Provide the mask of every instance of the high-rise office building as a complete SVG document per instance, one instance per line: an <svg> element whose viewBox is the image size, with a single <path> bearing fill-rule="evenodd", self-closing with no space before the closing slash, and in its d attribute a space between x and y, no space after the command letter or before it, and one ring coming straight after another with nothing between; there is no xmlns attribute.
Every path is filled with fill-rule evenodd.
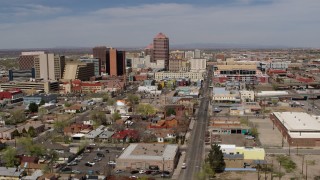
<svg viewBox="0 0 320 180"><path fill-rule="evenodd" d="M18 59L19 69L22 70L32 70L30 69L34 68L34 61L35 57L41 54L45 54L45 52L43 51L35 51L31 52L22 52Z"/></svg>
<svg viewBox="0 0 320 180"><path fill-rule="evenodd" d="M125 51L118 51L117 49L111 48L106 52L106 70L105 72L110 76L122 76L126 74L125 59Z"/></svg>
<svg viewBox="0 0 320 180"><path fill-rule="evenodd" d="M93 50L93 56L94 58L98 58L100 61L101 66L101 70L99 71L104 72L106 71L106 60L108 48L104 46L96 46L98 47L94 47Z"/></svg>
<svg viewBox="0 0 320 180"><path fill-rule="evenodd" d="M144 55L147 56L149 55L150 56L150 60L151 62L155 62L153 56L153 52L154 54L153 49L153 44L152 43L148 45L144 50Z"/></svg>
<svg viewBox="0 0 320 180"><path fill-rule="evenodd" d="M65 66L65 57L63 56L56 55L52 53L48 53L50 54L40 54L36 56L35 55L34 64L35 72L35 76L37 79L50 80L58 80L62 78L63 71Z"/></svg>
<svg viewBox="0 0 320 180"><path fill-rule="evenodd" d="M91 79L90 78L94 76L94 63L76 62L68 62L65 67L65 69L63 75L63 79L66 80L71 80L78 79L83 81L87 81Z"/></svg>
<svg viewBox="0 0 320 180"><path fill-rule="evenodd" d="M101 74L101 64L100 64L101 62L99 58L80 58L79 61L82 62L89 63L93 63L94 65L94 75L96 76L100 76Z"/></svg>
<svg viewBox="0 0 320 180"><path fill-rule="evenodd" d="M156 36L153 40L153 57L154 61L160 60L164 60L165 62L165 69L169 70L168 69L169 63L169 39L165 34L161 33L160 33L156 35Z"/></svg>
<svg viewBox="0 0 320 180"><path fill-rule="evenodd" d="M200 59L201 57L201 51L199 49L195 49L194 52L194 58L196 59Z"/></svg>

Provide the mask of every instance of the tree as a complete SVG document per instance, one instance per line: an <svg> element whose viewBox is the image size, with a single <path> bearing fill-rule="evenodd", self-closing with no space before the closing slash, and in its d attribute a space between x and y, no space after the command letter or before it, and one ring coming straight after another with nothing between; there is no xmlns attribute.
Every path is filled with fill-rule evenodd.
<svg viewBox="0 0 320 180"><path fill-rule="evenodd" d="M112 114L112 117L114 121L119 120L117 119L121 119L121 115L117 112L116 112Z"/></svg>
<svg viewBox="0 0 320 180"><path fill-rule="evenodd" d="M15 137L19 137L20 135L19 131L16 129L12 132L12 136Z"/></svg>
<svg viewBox="0 0 320 180"><path fill-rule="evenodd" d="M200 171L197 175L197 179L200 180L207 180L209 178L214 177L215 173L210 166L210 164L208 163L204 163L202 169Z"/></svg>
<svg viewBox="0 0 320 180"><path fill-rule="evenodd" d="M275 107L278 103L278 100L276 99L272 99L272 103Z"/></svg>
<svg viewBox="0 0 320 180"><path fill-rule="evenodd" d="M107 102L110 97L109 96L107 93L104 93L102 96L103 102Z"/></svg>
<svg viewBox="0 0 320 180"><path fill-rule="evenodd" d="M25 151L30 155L32 156L36 156L39 157L45 154L45 149L39 144L34 144L32 138L30 137L22 137L17 140L18 144L20 144L24 150Z"/></svg>
<svg viewBox="0 0 320 180"><path fill-rule="evenodd" d="M259 133L257 127L252 127L254 128L251 128L250 132L252 136L254 136L256 139L259 135Z"/></svg>
<svg viewBox="0 0 320 180"><path fill-rule="evenodd" d="M158 82L157 89L158 90L162 90L163 88L161 84L159 83Z"/></svg>
<svg viewBox="0 0 320 180"><path fill-rule="evenodd" d="M34 127L32 126L30 126L28 130L28 135L31 137L36 137L37 135L37 133Z"/></svg>
<svg viewBox="0 0 320 180"><path fill-rule="evenodd" d="M114 106L116 104L116 100L112 98L109 98L107 101L107 105L110 106Z"/></svg>
<svg viewBox="0 0 320 180"><path fill-rule="evenodd" d="M12 111L10 112L11 116L6 122L8 124L14 125L20 123L24 122L26 119L26 118L25 114L23 110L15 110L17 111Z"/></svg>
<svg viewBox="0 0 320 180"><path fill-rule="evenodd" d="M90 113L90 118L94 121L96 125L102 125L100 124L106 125L107 120L106 117L105 113L100 111L95 110Z"/></svg>
<svg viewBox="0 0 320 180"><path fill-rule="evenodd" d="M39 107L45 104L45 101L42 99L39 104Z"/></svg>
<svg viewBox="0 0 320 180"><path fill-rule="evenodd" d="M63 133L64 128L69 124L67 123L69 122L65 121L60 120L62 121L56 120L53 125L55 131L59 133Z"/></svg>
<svg viewBox="0 0 320 180"><path fill-rule="evenodd" d="M70 107L72 105L70 103L66 102L65 104L64 102L64 107Z"/></svg>
<svg viewBox="0 0 320 180"><path fill-rule="evenodd" d="M139 104L137 107L136 112L142 115L147 116L152 115L156 113L156 110L152 105L148 104Z"/></svg>
<svg viewBox="0 0 320 180"><path fill-rule="evenodd" d="M38 112L38 105L35 103L33 102L29 104L29 111L33 113L36 112Z"/></svg>
<svg viewBox="0 0 320 180"><path fill-rule="evenodd" d="M174 109L172 108L168 108L166 112L166 114L167 116L176 115L176 113Z"/></svg>
<svg viewBox="0 0 320 180"><path fill-rule="evenodd" d="M23 128L21 134L23 136L27 137L28 135L28 133L25 128Z"/></svg>
<svg viewBox="0 0 320 180"><path fill-rule="evenodd" d="M18 165L18 159L16 158L17 152L15 148L11 147L7 147L4 152L3 154L3 158L6 164L5 163L6 167L13 167L17 165Z"/></svg>
<svg viewBox="0 0 320 180"><path fill-rule="evenodd" d="M210 166L213 171L217 173L220 173L224 171L226 165L224 159L222 151L220 148L220 146L216 144L212 145L211 144L211 149L206 160L206 161Z"/></svg>
<svg viewBox="0 0 320 180"><path fill-rule="evenodd" d="M42 121L43 120L43 116L47 113L47 109L43 108L39 108L38 111L38 118Z"/></svg>
<svg viewBox="0 0 320 180"><path fill-rule="evenodd" d="M128 94L127 99L129 101L132 108L132 112L134 112L134 109L135 105L139 103L139 97L136 95L132 94Z"/></svg>

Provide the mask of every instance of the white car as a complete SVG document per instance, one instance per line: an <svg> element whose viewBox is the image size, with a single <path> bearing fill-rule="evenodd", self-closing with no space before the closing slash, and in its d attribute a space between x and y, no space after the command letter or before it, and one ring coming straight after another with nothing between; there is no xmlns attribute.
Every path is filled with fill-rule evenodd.
<svg viewBox="0 0 320 180"><path fill-rule="evenodd" d="M187 166L186 163L183 163L181 167L182 169L186 169Z"/></svg>
<svg viewBox="0 0 320 180"><path fill-rule="evenodd" d="M140 169L139 174L143 174L147 172L145 170L141 170Z"/></svg>
<svg viewBox="0 0 320 180"><path fill-rule="evenodd" d="M110 161L109 160L108 165L116 165L116 162L112 161Z"/></svg>
<svg viewBox="0 0 320 180"><path fill-rule="evenodd" d="M95 166L95 162L92 162L88 161L87 164L89 164L93 166L94 164Z"/></svg>

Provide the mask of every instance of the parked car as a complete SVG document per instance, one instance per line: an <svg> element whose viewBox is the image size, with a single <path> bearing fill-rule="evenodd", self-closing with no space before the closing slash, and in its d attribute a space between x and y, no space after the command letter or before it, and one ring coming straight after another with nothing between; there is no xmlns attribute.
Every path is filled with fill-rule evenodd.
<svg viewBox="0 0 320 180"><path fill-rule="evenodd" d="M160 171L156 170L152 172L151 175L155 176L156 175L160 174Z"/></svg>
<svg viewBox="0 0 320 180"><path fill-rule="evenodd" d="M245 136L245 139L249 139L250 140L255 139L255 137L251 136Z"/></svg>
<svg viewBox="0 0 320 180"><path fill-rule="evenodd" d="M145 174L147 172L145 170L141 170L140 169L139 174Z"/></svg>
<svg viewBox="0 0 320 180"><path fill-rule="evenodd" d="M97 153L97 156L100 157L104 157L106 156L102 153Z"/></svg>
<svg viewBox="0 0 320 180"><path fill-rule="evenodd" d="M110 161L109 160L108 165L116 165L116 162L112 161Z"/></svg>
<svg viewBox="0 0 320 180"><path fill-rule="evenodd" d="M129 173L134 174L136 174L140 172L137 170L133 170Z"/></svg>
<svg viewBox="0 0 320 180"><path fill-rule="evenodd" d="M106 153L109 153L109 150L107 148Z"/></svg>
<svg viewBox="0 0 320 180"><path fill-rule="evenodd" d="M182 169L186 169L187 166L186 163L183 163L181 167Z"/></svg>
<svg viewBox="0 0 320 180"><path fill-rule="evenodd" d="M71 173L72 172L72 168L68 167L64 167L66 168L61 169L61 172L66 173Z"/></svg>
<svg viewBox="0 0 320 180"><path fill-rule="evenodd" d="M97 156L97 157L94 158L94 161L97 162L102 160L102 158Z"/></svg>
<svg viewBox="0 0 320 180"><path fill-rule="evenodd" d="M81 174L81 171L77 170L72 170L72 173L77 174Z"/></svg>
<svg viewBox="0 0 320 180"><path fill-rule="evenodd" d="M114 172L117 174L124 172L123 170L118 169Z"/></svg>
<svg viewBox="0 0 320 180"><path fill-rule="evenodd" d="M67 163L67 166L74 166L78 164L76 161L72 161L72 162Z"/></svg>

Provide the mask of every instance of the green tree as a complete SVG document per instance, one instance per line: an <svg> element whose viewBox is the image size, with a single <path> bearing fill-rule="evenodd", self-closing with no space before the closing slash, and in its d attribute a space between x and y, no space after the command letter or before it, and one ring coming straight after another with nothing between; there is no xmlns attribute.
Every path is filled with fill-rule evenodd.
<svg viewBox="0 0 320 180"><path fill-rule="evenodd" d="M167 116L176 115L176 113L174 109L172 108L168 108L166 112L166 114Z"/></svg>
<svg viewBox="0 0 320 180"><path fill-rule="evenodd" d="M107 93L104 93L102 96L103 102L107 102L110 97Z"/></svg>
<svg viewBox="0 0 320 180"><path fill-rule="evenodd" d="M16 158L17 154L17 152L15 148L11 147L7 147L4 152L3 154L3 158L5 162L6 167L13 167L17 165L18 163L18 159Z"/></svg>
<svg viewBox="0 0 320 180"><path fill-rule="evenodd" d="M206 180L210 178L214 177L215 173L210 166L210 164L208 163L204 163L202 168L198 174L197 175L197 179L200 180Z"/></svg>
<svg viewBox="0 0 320 180"><path fill-rule="evenodd" d="M45 154L45 149L39 144L35 144L32 139L31 137L22 137L17 140L18 144L20 144L22 146L23 150L27 152L29 155L34 156L40 157L41 156Z"/></svg>
<svg viewBox="0 0 320 180"><path fill-rule="evenodd" d="M34 127L32 126L30 126L28 130L28 133L27 134L31 137L36 137L37 135L37 133Z"/></svg>
<svg viewBox="0 0 320 180"><path fill-rule="evenodd" d="M73 104L67 102L65 104L64 102L64 107L69 107Z"/></svg>
<svg viewBox="0 0 320 180"><path fill-rule="evenodd" d="M26 137L27 135L28 137L28 133L25 128L23 128L21 134L21 135Z"/></svg>
<svg viewBox="0 0 320 180"><path fill-rule="evenodd" d="M35 103L33 102L29 104L29 111L33 113L36 112L38 112L38 105Z"/></svg>
<svg viewBox="0 0 320 180"><path fill-rule="evenodd" d="M159 83L158 82L157 89L158 90L162 90L163 88L161 84Z"/></svg>
<svg viewBox="0 0 320 180"><path fill-rule="evenodd" d="M26 118L25 114L23 110L15 110L17 111L12 111L10 112L11 116L6 122L8 124L16 125L16 124L24 122L26 119Z"/></svg>
<svg viewBox="0 0 320 180"><path fill-rule="evenodd" d="M15 137L19 137L20 135L19 131L16 129L12 132L12 136Z"/></svg>
<svg viewBox="0 0 320 180"><path fill-rule="evenodd" d="M43 121L43 117L46 113L47 115L47 109L43 108L39 108L38 111L38 118L42 121Z"/></svg>
<svg viewBox="0 0 320 180"><path fill-rule="evenodd" d="M117 119L121 119L121 115L117 112L116 112L112 114L112 117L114 121L119 120Z"/></svg>
<svg viewBox="0 0 320 180"><path fill-rule="evenodd" d="M147 104L142 103L138 105L136 111L138 113L142 115L147 116L152 115L156 113L156 109L152 106L153 105Z"/></svg>
<svg viewBox="0 0 320 180"><path fill-rule="evenodd" d="M112 98L109 98L107 101L107 105L110 106L115 106L116 102L116 100Z"/></svg>
<svg viewBox="0 0 320 180"><path fill-rule="evenodd" d="M224 171L226 165L224 159L222 151L220 148L220 146L216 144L212 145L211 144L211 149L209 153L207 159L206 157L206 161L210 166L213 171L217 173L220 173Z"/></svg>
<svg viewBox="0 0 320 180"><path fill-rule="evenodd" d="M45 104L45 101L42 99L39 104L39 107Z"/></svg>
<svg viewBox="0 0 320 180"><path fill-rule="evenodd" d="M64 129L68 124L68 122L67 121L59 120L61 121L57 120L56 120L53 125L55 131L59 133L63 133Z"/></svg>
<svg viewBox="0 0 320 180"><path fill-rule="evenodd" d="M129 101L132 108L132 112L136 112L134 110L135 105L139 103L139 96L132 94L128 94L127 97L128 102Z"/></svg>
<svg viewBox="0 0 320 180"><path fill-rule="evenodd" d="M259 135L259 133L257 127L252 127L250 131L251 135L255 137L256 139Z"/></svg>
<svg viewBox="0 0 320 180"><path fill-rule="evenodd" d="M94 121L96 125L102 125L100 124L106 125L107 120L106 117L105 113L101 111L93 110L90 114L90 118Z"/></svg>

